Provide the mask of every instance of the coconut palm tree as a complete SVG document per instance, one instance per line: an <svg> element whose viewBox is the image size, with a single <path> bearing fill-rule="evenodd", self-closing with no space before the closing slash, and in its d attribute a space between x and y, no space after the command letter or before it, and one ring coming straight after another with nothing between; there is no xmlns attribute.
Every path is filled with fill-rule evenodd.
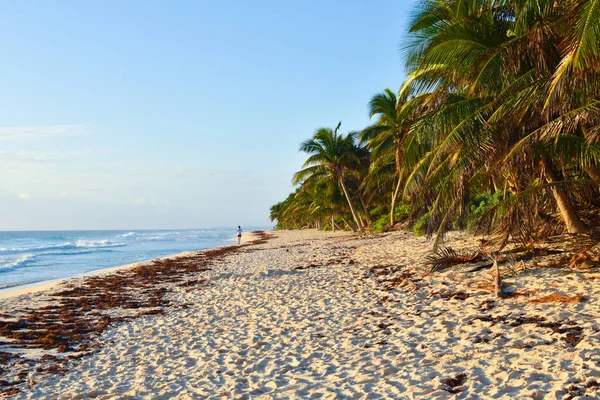
<svg viewBox="0 0 600 400"><path fill-rule="evenodd" d="M378 119L360 135L372 153L367 174L364 155L348 136L338 135L338 129L321 129L300 148L310 155L302 171L294 176L303 191L274 211L291 224L305 226L335 215L338 221L351 214L358 229L363 229L373 207L391 203L390 222L394 222L394 207L400 195L411 204L413 217L428 217L427 232L436 234L435 248L449 227L464 227L472 216L469 206L471 200L483 194L501 199L480 219L488 231L497 233L502 247L509 239L528 241L541 231L561 225L568 233L584 233L597 221L600 186L600 0L421 0L415 8L404 49L407 78L397 94L388 89L374 96L369 104L371 116ZM322 194L327 186L342 194L347 205L342 206Z"/></svg>
<svg viewBox="0 0 600 400"><path fill-rule="evenodd" d="M441 233L452 216L462 216L470 193L480 189L481 182L492 182L497 189L503 182L511 192L539 196L550 193L570 234L584 232L587 228L577 213L567 184L574 181L561 172L574 162L590 170L589 175L593 177L597 165L596 150L579 146L579 153L556 155L557 144L574 131L578 122L585 121L597 127L598 69L598 44L581 39L583 31L588 31L587 37L595 37L600 19L590 23L589 17L597 14L597 1L591 0L557 2L548 0L524 1L439 0L422 2L410 25L411 36L406 49L409 77L401 92L415 96L427 94L430 107L414 127L413 132L430 147L412 172L406 186L409 191L424 183L431 197L429 204L432 211L430 225ZM582 26L574 43L586 42L584 57L589 66L584 81L597 83L590 89L581 87L567 95L560 90L561 68L574 57L572 39L567 28L571 24ZM564 44L568 50L562 58L557 44ZM516 207L525 196L517 196L510 200ZM536 180L538 175L544 176L545 185ZM558 101L562 97L569 97L569 101Z"/></svg>
<svg viewBox="0 0 600 400"><path fill-rule="evenodd" d="M351 133L347 135L338 134L341 123L333 130L329 128L321 128L316 131L312 138L307 140L301 144L300 151L309 154L309 157L303 165L303 169L299 171L294 175L293 180L295 184L312 180L316 181L324 179L328 179L338 183L342 190L346 199L356 226L360 232L364 232L364 226L353 204L352 198L346 184L347 179L352 176L358 165L360 165L360 160L355 151L356 149L355 140L356 134Z"/></svg>
<svg viewBox="0 0 600 400"><path fill-rule="evenodd" d="M375 95L369 102L369 116L372 118L376 116L378 120L373 124L362 131L360 139L362 143L367 143L367 147L371 152L372 157L379 160L372 163L372 172L380 172L382 165L392 158L395 162L396 182L391 196L390 213L390 226L394 225L395 204L402 185L403 177L403 162L404 148L408 139L408 134L412 119L412 107L405 107L405 99L397 97L391 89L387 88L382 92Z"/></svg>

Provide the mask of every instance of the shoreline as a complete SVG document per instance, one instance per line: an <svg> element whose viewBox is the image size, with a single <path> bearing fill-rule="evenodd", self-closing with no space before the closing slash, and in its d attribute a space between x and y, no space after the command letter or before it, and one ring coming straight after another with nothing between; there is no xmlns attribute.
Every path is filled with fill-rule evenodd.
<svg viewBox="0 0 600 400"><path fill-rule="evenodd" d="M26 294L32 294L43 291L53 289L59 285L67 283L72 280L95 276L99 276L116 272L120 270L129 269L157 260L166 260L195 253L194 251L187 251L162 257L150 259L122 265L93 270L73 276L46 281L36 282L0 289L0 299L9 298Z"/></svg>
<svg viewBox="0 0 600 400"><path fill-rule="evenodd" d="M84 278L94 276L100 276L113 273L119 271L133 268L158 260L168 260L180 257L188 256L202 251L221 248L235 245L236 243L203 249L190 251L185 251L156 258L149 259L126 264L92 270L87 272L68 277L36 282L21 284L0 289L0 300L15 297L26 294L32 294L53 289L62 284L68 283L71 280Z"/></svg>

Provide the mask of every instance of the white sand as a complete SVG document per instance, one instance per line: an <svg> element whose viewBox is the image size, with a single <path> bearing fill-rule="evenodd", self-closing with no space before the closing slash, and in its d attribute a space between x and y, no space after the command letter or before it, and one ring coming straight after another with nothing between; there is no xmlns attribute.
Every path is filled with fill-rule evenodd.
<svg viewBox="0 0 600 400"><path fill-rule="evenodd" d="M169 309L166 316L148 316L112 327L102 337L103 346L90 356L66 364L70 371L64 375L41 375L33 371L26 379L37 382L15 398L103 399L218 398L321 398L325 399L346 398L507 398L563 398L572 385L595 398L594 380L600 380L599 285L590 273L568 273L555 269L536 270L506 280L517 289L534 291L532 298L551 293L585 294L590 300L576 304L529 304L525 295L499 301L489 310L484 310L485 300L494 300L489 290L477 289L476 285L488 282L487 271L471 274L449 271L429 276L423 273L423 262L432 244L403 232L359 239L347 233L297 232L276 232L277 238L257 247L263 250L232 255L199 276L210 277L210 285L191 289L173 286L172 300L177 304L189 304L189 309ZM543 316L549 322L570 320L583 329L583 340L575 347L560 339L566 335L532 323L508 326L518 315L530 317ZM388 291L390 276L368 276L369 267L380 264L399 266L397 274L416 270L416 276ZM448 392L445 380L465 372L466 380L457 395ZM475 240L452 233L448 243L455 248L476 246ZM470 293L469 298L445 300L438 294L450 291ZM507 316L508 323L473 320L477 316ZM293 268L312 264L318 265L301 271ZM16 299L5 299L3 307Z"/></svg>

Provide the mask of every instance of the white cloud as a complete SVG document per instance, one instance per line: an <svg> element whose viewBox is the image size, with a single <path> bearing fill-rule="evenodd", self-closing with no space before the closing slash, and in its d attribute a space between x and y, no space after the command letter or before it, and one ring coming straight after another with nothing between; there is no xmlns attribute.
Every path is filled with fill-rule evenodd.
<svg viewBox="0 0 600 400"><path fill-rule="evenodd" d="M24 192L20 192L18 195L19 198L25 200L26 200L30 198L30 195L28 193Z"/></svg>
<svg viewBox="0 0 600 400"><path fill-rule="evenodd" d="M147 202L146 198L142 197L140 197L133 203L137 206L143 206L147 204Z"/></svg>
<svg viewBox="0 0 600 400"><path fill-rule="evenodd" d="M48 152L20 151L13 151L11 152L0 150L0 163L16 163L21 164L25 163L40 164L54 164L58 163L56 155Z"/></svg>
<svg viewBox="0 0 600 400"><path fill-rule="evenodd" d="M58 136L72 136L84 134L85 130L83 125L51 125L47 126L0 126L0 140L23 140L40 139Z"/></svg>

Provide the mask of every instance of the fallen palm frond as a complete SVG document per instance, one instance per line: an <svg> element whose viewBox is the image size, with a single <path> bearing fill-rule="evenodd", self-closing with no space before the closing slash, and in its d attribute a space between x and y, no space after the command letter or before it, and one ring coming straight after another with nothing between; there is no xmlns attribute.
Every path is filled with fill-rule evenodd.
<svg viewBox="0 0 600 400"><path fill-rule="evenodd" d="M455 250L450 247L444 247L426 258L425 265L430 266L429 271L430 273L438 271L457 265L476 262L484 260L484 253L481 248L473 252L468 250L459 251Z"/></svg>
<svg viewBox="0 0 600 400"><path fill-rule="evenodd" d="M590 238L590 240L582 245L577 253L570 259L569 263L569 267L575 269L588 269L596 267L600 267L600 242L593 238Z"/></svg>
<svg viewBox="0 0 600 400"><path fill-rule="evenodd" d="M569 263L569 267L575 269L588 269L596 267L600 267L600 257L591 255L587 252L582 252L577 254L572 257Z"/></svg>

